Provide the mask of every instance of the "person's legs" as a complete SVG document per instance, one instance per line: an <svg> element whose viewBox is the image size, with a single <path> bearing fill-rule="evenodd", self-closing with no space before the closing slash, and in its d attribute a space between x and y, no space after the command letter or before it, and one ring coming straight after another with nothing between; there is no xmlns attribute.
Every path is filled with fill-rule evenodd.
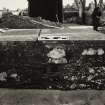
<svg viewBox="0 0 105 105"><path fill-rule="evenodd" d="M94 25L93 28L93 30L98 31L98 26Z"/></svg>
<svg viewBox="0 0 105 105"><path fill-rule="evenodd" d="M98 31L99 23L98 19L97 21L96 19L93 24L93 30Z"/></svg>

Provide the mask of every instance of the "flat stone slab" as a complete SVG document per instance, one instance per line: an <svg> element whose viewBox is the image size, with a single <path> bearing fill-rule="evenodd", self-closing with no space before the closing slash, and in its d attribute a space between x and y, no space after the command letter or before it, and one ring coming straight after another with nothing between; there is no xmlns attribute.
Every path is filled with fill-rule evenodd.
<svg viewBox="0 0 105 105"><path fill-rule="evenodd" d="M62 91L46 90L28 90L22 89L24 90L18 89L19 90L10 89L12 90L6 89L0 89L0 105L104 105L105 103L105 91L86 90L84 91L79 90L77 91Z"/></svg>
<svg viewBox="0 0 105 105"><path fill-rule="evenodd" d="M44 37L46 37L45 40L105 40L105 34L100 33L91 29L92 28L85 28L87 27L83 28L79 27L78 28L74 26L74 28L72 27L71 29L70 27L66 28L62 29L64 28L58 29L51 29L47 30L45 29L44 31L43 29L40 37L40 40L44 40L43 36ZM55 39L55 37L58 37L58 39Z"/></svg>
<svg viewBox="0 0 105 105"><path fill-rule="evenodd" d="M6 30L0 33L0 41L36 41L38 37L38 33L41 31L38 29L9 29L11 30Z"/></svg>
<svg viewBox="0 0 105 105"><path fill-rule="evenodd" d="M38 39L41 40L105 40L105 34L92 30L92 27L90 26L74 26L70 27L62 27L58 29L40 29L42 30L38 29L16 29L4 30L0 32L0 41L34 41Z"/></svg>

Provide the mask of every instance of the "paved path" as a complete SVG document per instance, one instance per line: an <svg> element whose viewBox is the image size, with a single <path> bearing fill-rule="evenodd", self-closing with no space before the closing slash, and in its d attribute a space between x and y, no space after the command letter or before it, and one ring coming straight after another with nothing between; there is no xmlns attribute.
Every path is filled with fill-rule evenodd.
<svg viewBox="0 0 105 105"><path fill-rule="evenodd" d="M0 89L0 105L105 105L105 91L86 90L80 91L82 90L74 91L62 91L46 90L34 90L32 89L26 90L22 89L24 90L19 89L17 90L9 89L11 90L7 89Z"/></svg>
<svg viewBox="0 0 105 105"><path fill-rule="evenodd" d="M34 41L38 39L40 40L105 40L105 34L100 33L95 31L93 31L91 26L70 26L66 27L62 27L58 29L42 29L40 33L40 29L16 29L6 30L5 33L3 29L3 32L0 33L0 41ZM39 34L41 36L38 38Z"/></svg>

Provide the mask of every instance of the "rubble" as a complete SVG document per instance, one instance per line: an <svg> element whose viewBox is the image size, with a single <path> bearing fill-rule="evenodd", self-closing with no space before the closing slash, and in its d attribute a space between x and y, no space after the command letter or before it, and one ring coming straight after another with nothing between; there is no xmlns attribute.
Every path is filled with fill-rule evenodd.
<svg viewBox="0 0 105 105"><path fill-rule="evenodd" d="M47 62L52 63L59 64L59 63L63 64L61 63L67 63L67 61L65 57L66 56L65 51L62 47L58 46L54 48L46 55L49 57L49 61Z"/></svg>
<svg viewBox="0 0 105 105"><path fill-rule="evenodd" d="M1 72L0 75L0 81L3 82L7 81L7 73L5 72Z"/></svg>
<svg viewBox="0 0 105 105"><path fill-rule="evenodd" d="M90 48L88 49L84 49L82 53L82 55L103 55L104 54L104 50L101 48L96 49Z"/></svg>

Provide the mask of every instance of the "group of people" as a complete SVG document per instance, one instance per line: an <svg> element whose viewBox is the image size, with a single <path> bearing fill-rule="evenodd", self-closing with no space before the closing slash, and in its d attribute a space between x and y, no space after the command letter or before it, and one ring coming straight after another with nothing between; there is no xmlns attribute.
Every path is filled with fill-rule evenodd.
<svg viewBox="0 0 105 105"><path fill-rule="evenodd" d="M100 8L101 7L96 7L93 12L92 14L92 18L93 30L98 31L98 27L100 26L100 17L102 16L102 12Z"/></svg>

